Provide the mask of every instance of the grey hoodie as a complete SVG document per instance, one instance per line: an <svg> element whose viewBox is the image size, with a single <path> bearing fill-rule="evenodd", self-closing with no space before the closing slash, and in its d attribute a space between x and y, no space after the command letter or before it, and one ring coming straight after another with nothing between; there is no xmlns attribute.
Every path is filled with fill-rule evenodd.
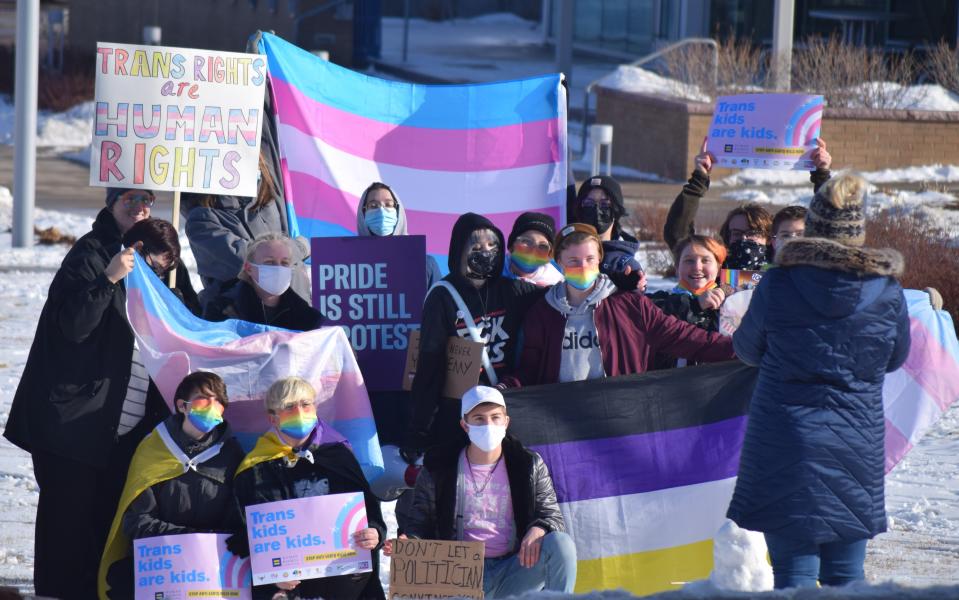
<svg viewBox="0 0 959 600"><path fill-rule="evenodd" d="M392 236L408 235L407 220L404 204L400 200L395 191L391 188L390 190L396 203L397 209L397 221ZM371 189L368 187L361 196L357 209L357 235L362 237L365 236L369 237L374 235L370 231L365 221L365 213L363 209L367 195ZM428 291L433 284L441 278L442 274L436 261L431 255L426 254L426 287Z"/></svg>
<svg viewBox="0 0 959 600"><path fill-rule="evenodd" d="M595 309L602 301L617 290L615 284L605 275L601 274L595 283L593 289L581 305L573 307L568 301L565 281L554 285L547 293L546 302L566 318L559 377L560 382L580 381L605 377L600 346L594 319Z"/></svg>

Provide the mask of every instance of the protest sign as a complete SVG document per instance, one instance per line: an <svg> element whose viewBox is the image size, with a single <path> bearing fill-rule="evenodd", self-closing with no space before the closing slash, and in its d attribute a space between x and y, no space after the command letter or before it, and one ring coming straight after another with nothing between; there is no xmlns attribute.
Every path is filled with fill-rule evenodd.
<svg viewBox="0 0 959 600"><path fill-rule="evenodd" d="M403 368L410 333L419 328L426 289L425 260L425 238L421 236L337 237L311 239L313 306L326 316L325 324L343 326L354 350L368 390L399 390L402 385Z"/></svg>
<svg viewBox="0 0 959 600"><path fill-rule="evenodd" d="M89 185L247 196L256 196L259 148L267 67L265 58L259 55L153 46L145 46L99 42L97 47L95 96L96 101Z"/></svg>
<svg viewBox="0 0 959 600"><path fill-rule="evenodd" d="M824 97L817 95L789 94L746 94L718 97L709 131L709 149L716 157L718 166L734 168L755 168L779 170L811 170L815 168L810 156L820 132Z"/></svg>
<svg viewBox="0 0 959 600"><path fill-rule="evenodd" d="M720 269L719 282L729 286L737 290L753 289L758 285L764 275L763 271L736 269Z"/></svg>
<svg viewBox="0 0 959 600"><path fill-rule="evenodd" d="M135 595L136 600L154 600L158 598L182 598L199 597L215 599L243 600L252 598L250 560L231 554L226 548L227 534L198 533L145 538L134 540L133 559Z"/></svg>
<svg viewBox="0 0 959 600"><path fill-rule="evenodd" d="M485 546L482 542L443 541L416 539L394 539L390 574L389 595L390 600L399 599L444 598L483 598L483 574Z"/></svg>
<svg viewBox="0 0 959 600"><path fill-rule="evenodd" d="M364 497L361 492L310 497L246 506L247 529L251 554L254 586L289 581L313 579L355 573L370 572L372 568L371 551L354 547L352 534L368 526Z"/></svg>
<svg viewBox="0 0 959 600"><path fill-rule="evenodd" d="M448 398L461 398L466 391L478 384L480 372L482 367L482 355L484 344L466 338L450 337L447 344L447 368L442 395ZM410 341L404 370L403 385L404 390L410 390L416 373L420 338L420 331L413 331L410 336Z"/></svg>

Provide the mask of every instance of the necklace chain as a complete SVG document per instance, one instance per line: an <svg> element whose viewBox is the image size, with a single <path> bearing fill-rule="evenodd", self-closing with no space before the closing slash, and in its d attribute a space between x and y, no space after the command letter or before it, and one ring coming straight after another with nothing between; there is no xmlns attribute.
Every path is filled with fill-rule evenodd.
<svg viewBox="0 0 959 600"><path fill-rule="evenodd" d="M464 453L469 471L473 489L474 495L479 496L487 489L502 459L502 453L494 464L482 487L477 485L473 469L473 465L469 459L468 454Z"/></svg>

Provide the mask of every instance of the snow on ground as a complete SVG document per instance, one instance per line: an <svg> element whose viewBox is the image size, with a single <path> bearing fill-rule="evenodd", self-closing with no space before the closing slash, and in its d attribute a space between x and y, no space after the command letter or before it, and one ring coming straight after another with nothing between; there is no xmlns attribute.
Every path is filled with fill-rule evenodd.
<svg viewBox="0 0 959 600"><path fill-rule="evenodd" d="M711 102L710 97L696 86L683 83L677 80L663 76L646 69L629 65L621 65L600 80L597 85L604 88L626 92L665 96L685 99L697 102Z"/></svg>
<svg viewBox="0 0 959 600"><path fill-rule="evenodd" d="M871 183L913 182L940 183L959 182L959 165L934 165L885 169L876 171L856 172ZM805 171L783 171L760 169L743 169L713 184L716 186L735 187L752 185L765 186L806 186L809 182L809 173Z"/></svg>
<svg viewBox="0 0 959 600"><path fill-rule="evenodd" d="M842 592L842 597L903 598L951 598L959 596L957 588L937 592L929 588L914 591L910 586L953 585L959 583L959 406L958 402L887 478L887 506L890 530L870 543L866 566L868 582L881 585L859 586ZM43 246L22 250L11 249L9 192L0 186L0 428L4 427L12 398L24 366L40 312L56 268L68 249L65 245ZM33 525L38 495L29 455L0 438L0 585L13 585L29 590L33 556ZM768 586L768 574L755 536L726 526L717 538L716 557L717 568L711 579L692 583L685 590L653 596L666 599L743 598L757 596L724 592L718 588L754 589ZM93 216L37 210L38 226L53 226L78 237L87 232ZM391 537L397 531L393 503L384 503L383 510ZM612 591L585 595L581 598L609 600L632 597L622 592ZM669 288L675 281L651 275L650 289ZM806 591L801 597L838 598L836 590ZM771 592L762 597L795 598L798 594L792 592ZM381 578L385 586L389 576L389 562L383 557ZM542 593L523 596L530 600L560 596ZM195 270L195 262L186 247L183 260Z"/></svg>
<svg viewBox="0 0 959 600"><path fill-rule="evenodd" d="M95 111L94 102L90 101L79 104L64 112L54 113L42 110L38 116L38 131L37 146L42 147L65 148L73 148L90 145L92 137L92 124ZM7 99L0 97L0 144L12 145L14 138L14 107Z"/></svg>

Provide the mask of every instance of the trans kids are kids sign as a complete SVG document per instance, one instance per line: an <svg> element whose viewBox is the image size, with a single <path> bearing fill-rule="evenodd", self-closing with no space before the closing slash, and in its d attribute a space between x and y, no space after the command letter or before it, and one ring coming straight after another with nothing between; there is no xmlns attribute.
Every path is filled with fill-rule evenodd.
<svg viewBox="0 0 959 600"><path fill-rule="evenodd" d="M90 185L245 196L255 196L257 187L258 158L267 67L265 58L258 55L100 42L97 49L96 68L96 106L91 154Z"/></svg>
<svg viewBox="0 0 959 600"><path fill-rule="evenodd" d="M815 168L809 154L816 148L815 140L820 134L824 96L795 94L747 94L718 97L709 133L709 149L716 155L719 166L730 168L755 168L779 170L811 170Z"/></svg>

